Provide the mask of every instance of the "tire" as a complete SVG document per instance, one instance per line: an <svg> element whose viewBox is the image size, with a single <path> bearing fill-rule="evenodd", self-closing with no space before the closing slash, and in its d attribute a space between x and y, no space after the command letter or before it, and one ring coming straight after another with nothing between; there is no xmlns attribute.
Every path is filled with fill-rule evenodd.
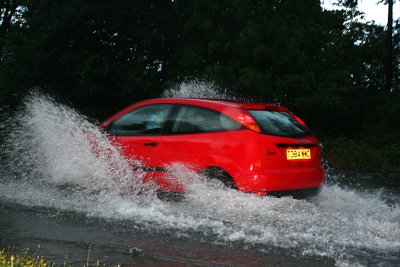
<svg viewBox="0 0 400 267"><path fill-rule="evenodd" d="M169 191L157 190L156 193L157 196L160 200L168 202L180 202L184 200L185 198L185 194L182 192L175 192Z"/></svg>
<svg viewBox="0 0 400 267"><path fill-rule="evenodd" d="M224 170L218 167L209 167L207 168L202 170L199 174L205 177L209 180L217 180L223 183L225 187L233 189L238 189L236 184L230 175Z"/></svg>

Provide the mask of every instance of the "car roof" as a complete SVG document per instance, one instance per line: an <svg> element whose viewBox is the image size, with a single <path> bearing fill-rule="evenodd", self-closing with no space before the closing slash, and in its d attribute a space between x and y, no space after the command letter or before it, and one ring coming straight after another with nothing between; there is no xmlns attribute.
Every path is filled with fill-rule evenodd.
<svg viewBox="0 0 400 267"><path fill-rule="evenodd" d="M144 100L133 104L120 111L109 118L100 125L107 125L116 118L117 118L124 114L142 106L157 104L170 104L193 105L198 106L215 110L221 112L231 109L261 110L269 110L284 111L288 111L287 109L281 106L277 105L243 101L228 99L197 98L153 98L155 99Z"/></svg>
<svg viewBox="0 0 400 267"><path fill-rule="evenodd" d="M135 107L137 104L144 105L160 103L186 104L197 105L212 108L218 108L235 107L247 109L254 109L283 110L287 109L279 105L245 101L230 99L203 98L156 98L152 99L142 101L135 104L134 103Z"/></svg>

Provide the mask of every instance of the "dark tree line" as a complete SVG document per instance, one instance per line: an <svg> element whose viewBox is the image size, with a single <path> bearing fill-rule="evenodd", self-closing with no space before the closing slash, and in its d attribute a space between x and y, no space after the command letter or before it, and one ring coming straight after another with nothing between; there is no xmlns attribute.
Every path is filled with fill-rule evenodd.
<svg viewBox="0 0 400 267"><path fill-rule="evenodd" d="M389 165L398 164L398 160L391 161L391 157L400 157L400 103L400 38L399 19L393 23L391 53L387 47L387 28L370 22L357 22L357 1L337 1L346 8L340 11L322 10L319 0L251 0L247 1L197 0L102 1L96 0L2 0L0 4L1 12L0 35L0 100L3 105L14 105L31 89L37 87L70 103L87 114L101 119L123 106L141 99L160 96L163 90L188 78L209 80L232 91L232 94L268 102L278 102L299 113L325 140L361 140L383 150L394 145L395 149L384 157L389 157ZM389 90L387 81L387 59L393 60Z"/></svg>

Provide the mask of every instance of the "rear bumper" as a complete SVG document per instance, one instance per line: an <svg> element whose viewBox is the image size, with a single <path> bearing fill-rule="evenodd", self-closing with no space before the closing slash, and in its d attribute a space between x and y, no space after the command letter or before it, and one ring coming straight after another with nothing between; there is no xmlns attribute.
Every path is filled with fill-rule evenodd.
<svg viewBox="0 0 400 267"><path fill-rule="evenodd" d="M307 189L318 189L325 183L325 175L323 169L315 168L295 168L297 169L276 170L272 170L254 173L249 173L238 179L237 183L240 190L246 192L252 192L262 194L279 191L289 191Z"/></svg>

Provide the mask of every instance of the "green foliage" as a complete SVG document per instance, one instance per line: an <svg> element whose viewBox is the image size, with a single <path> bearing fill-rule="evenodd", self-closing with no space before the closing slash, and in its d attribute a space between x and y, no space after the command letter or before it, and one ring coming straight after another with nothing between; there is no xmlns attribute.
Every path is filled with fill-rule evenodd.
<svg viewBox="0 0 400 267"><path fill-rule="evenodd" d="M400 172L400 143L384 144L377 145L375 141L370 139L371 142L361 139L356 140L343 137L343 138L323 140L324 148L324 159L333 164L336 168L357 170L370 171L393 171ZM377 137L376 142L381 138Z"/></svg>
<svg viewBox="0 0 400 267"><path fill-rule="evenodd" d="M262 101L279 103L289 107L310 124L321 137L331 139L345 137L351 140L366 140L371 136L378 137L384 133L384 144L398 144L400 101L400 31L398 21L393 33L395 72L392 92L385 91L385 47L386 33L384 27L371 23L359 23L353 18L358 15L357 1L337 1L346 9L339 11L322 10L318 0L227 1L217 0L112 1L44 0L15 0L0 2L2 13L6 4L12 2L17 4L13 23L7 25L7 30L0 32L0 104L14 105L31 89L37 87L73 105L89 115L101 119L123 106L141 99L160 96L163 90L190 77L214 81L219 86L231 89L232 94Z"/></svg>
<svg viewBox="0 0 400 267"><path fill-rule="evenodd" d="M14 247L9 247L7 249L0 247L0 267L38 267L55 266L55 263L50 263L45 261L44 258L36 253L33 256L31 252L30 254L28 248L21 252L14 251Z"/></svg>
<svg viewBox="0 0 400 267"><path fill-rule="evenodd" d="M15 247L10 247L6 248L0 247L0 267L49 267L62 266L54 262L46 261L43 256L39 255L40 244L35 253L31 252L29 248L24 249L21 251L16 251ZM89 248L85 264L83 264L83 267L90 267L90 254L91 248ZM103 266L103 267L108 266L104 263L100 263L98 259L95 264L92 262L92 266L98 267ZM71 264L64 262L63 267L72 266ZM121 267L121 264L112 264L111 266Z"/></svg>

